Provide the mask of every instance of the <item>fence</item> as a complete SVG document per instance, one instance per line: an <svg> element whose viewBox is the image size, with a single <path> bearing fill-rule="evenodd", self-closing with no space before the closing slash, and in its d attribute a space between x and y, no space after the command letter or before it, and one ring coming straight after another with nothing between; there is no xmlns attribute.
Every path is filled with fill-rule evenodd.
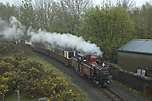
<svg viewBox="0 0 152 101"><path fill-rule="evenodd" d="M135 73L129 72L126 71L121 69L119 66L112 64L111 63L112 67L112 71L113 79L117 81L119 81L124 84L131 88L136 89L138 91L142 92L146 97L150 97L151 99L152 95L152 78L150 77L140 76Z"/></svg>

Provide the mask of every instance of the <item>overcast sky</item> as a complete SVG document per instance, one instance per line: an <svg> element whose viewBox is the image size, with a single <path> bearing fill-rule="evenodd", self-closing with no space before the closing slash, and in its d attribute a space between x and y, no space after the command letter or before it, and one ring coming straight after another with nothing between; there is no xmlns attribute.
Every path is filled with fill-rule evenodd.
<svg viewBox="0 0 152 101"><path fill-rule="evenodd" d="M147 2L151 1L152 1L152 0L135 0L136 2L136 6L140 6L146 2L149 1ZM0 2L4 2L4 3L8 2L12 4L17 3L22 0L0 0ZM103 0L94 0L92 1L96 4L101 4ZM116 0L110 0L113 2L118 1Z"/></svg>
<svg viewBox="0 0 152 101"><path fill-rule="evenodd" d="M135 0L136 4L136 6L140 6L145 3L148 2L152 1L152 0ZM93 0L95 4L101 4L103 0ZM116 2L118 0L111 0L112 2Z"/></svg>

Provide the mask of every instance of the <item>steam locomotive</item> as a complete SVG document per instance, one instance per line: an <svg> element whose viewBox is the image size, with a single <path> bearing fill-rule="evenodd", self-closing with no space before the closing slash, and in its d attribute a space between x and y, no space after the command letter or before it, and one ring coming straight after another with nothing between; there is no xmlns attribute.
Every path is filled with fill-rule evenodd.
<svg viewBox="0 0 152 101"><path fill-rule="evenodd" d="M46 55L55 59L60 62L69 67L72 67L75 72L82 77L88 78L90 80L103 87L107 87L111 82L112 76L110 71L111 69L110 65L106 64L99 59L96 55L92 54L83 54L74 50L59 48L50 49L42 48L34 46L32 46L33 50L42 54Z"/></svg>

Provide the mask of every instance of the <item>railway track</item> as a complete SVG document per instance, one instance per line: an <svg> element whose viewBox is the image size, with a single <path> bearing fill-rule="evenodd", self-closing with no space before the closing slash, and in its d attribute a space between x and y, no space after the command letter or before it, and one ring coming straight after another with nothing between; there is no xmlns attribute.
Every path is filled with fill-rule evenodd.
<svg viewBox="0 0 152 101"><path fill-rule="evenodd" d="M108 87L110 88L103 89L102 91L105 95L106 96L111 100L109 101L128 101L123 98L123 97L113 90L111 89L113 88Z"/></svg>
<svg viewBox="0 0 152 101"><path fill-rule="evenodd" d="M85 92L89 97L90 100L88 101L129 101L123 97L125 96L122 96L110 86L104 89L105 88L101 88L94 85L96 84L93 84L93 83L88 81L89 80L83 79L81 78L74 73L73 73L72 69L66 68L64 65L53 59L51 59L47 56L45 56L41 54L39 54L39 55L44 57L46 60L50 62L54 65L59 69L70 76L73 76L71 77L75 80L71 81L73 82L77 85L82 89L84 90L82 91L88 91L86 92ZM75 81L79 81L80 82L75 82ZM92 87L92 83L93 85Z"/></svg>

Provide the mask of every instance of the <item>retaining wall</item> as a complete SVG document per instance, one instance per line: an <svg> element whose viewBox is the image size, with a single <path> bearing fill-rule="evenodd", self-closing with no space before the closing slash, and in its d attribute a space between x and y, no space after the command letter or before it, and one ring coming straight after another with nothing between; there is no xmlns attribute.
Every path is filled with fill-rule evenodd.
<svg viewBox="0 0 152 101"><path fill-rule="evenodd" d="M131 88L136 89L138 91L142 92L145 96L152 97L152 78L148 77L146 77L140 76L135 73L129 72L122 70L119 66L112 64L112 71L113 79L122 83L126 85Z"/></svg>

